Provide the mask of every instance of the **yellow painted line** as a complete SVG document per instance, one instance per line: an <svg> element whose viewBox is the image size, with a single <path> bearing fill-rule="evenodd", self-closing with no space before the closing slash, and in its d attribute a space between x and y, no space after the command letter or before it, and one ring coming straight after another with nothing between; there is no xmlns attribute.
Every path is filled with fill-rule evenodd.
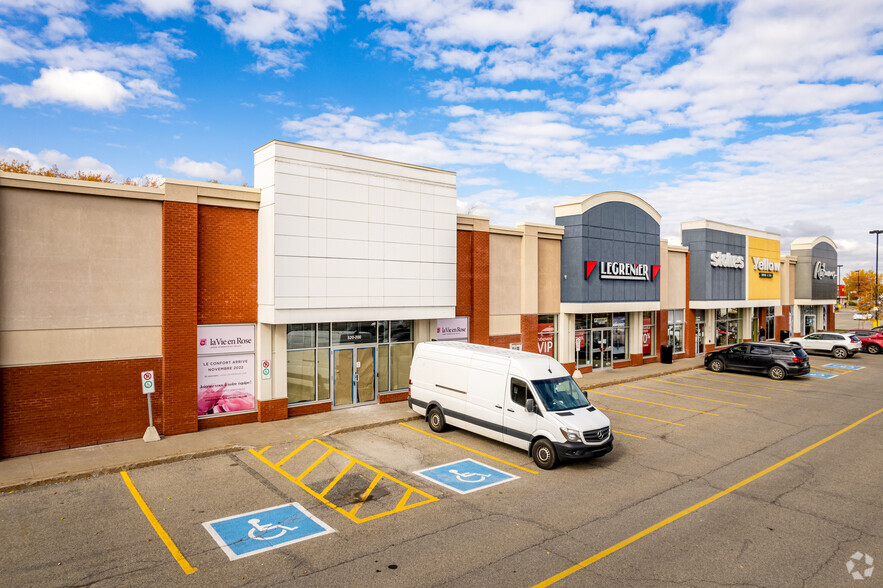
<svg viewBox="0 0 883 588"><path fill-rule="evenodd" d="M383 474L377 474L369 486L363 494L361 495L360 500L353 508L348 511L350 514L354 516L365 502L366 502L371 493L379 482L383 477Z"/></svg>
<svg viewBox="0 0 883 588"><path fill-rule="evenodd" d="M702 389L706 389L715 391L747 396L765 399L769 399L772 397L753 394L726 390L704 386L694 385L669 381L655 378L648 378L648 380L656 381L666 383L670 383L674 385L690 387Z"/></svg>
<svg viewBox="0 0 883 588"><path fill-rule="evenodd" d="M412 492L413 492L413 489L409 488L399 502L396 508L397 509L401 509L407 502L410 497Z"/></svg>
<svg viewBox="0 0 883 588"><path fill-rule="evenodd" d="M350 461L326 487L321 493L322 496L325 496L340 480L353 466L354 462Z"/></svg>
<svg viewBox="0 0 883 588"><path fill-rule="evenodd" d="M292 455L312 443L317 443L327 448L326 452L304 472L297 477L292 475L281 468L281 462L274 464L252 449L250 452L267 465L337 512L357 523L361 523L430 503L438 500L438 498L411 486L386 473L385 473L370 465L338 450L318 439L310 439L303 443ZM354 508L348 511L327 499L324 495L317 492L304 483L302 479L310 471L332 453L336 453L349 459L348 467L357 464L375 473L375 479L363 495L361 501L356 507L360 506L368 499L371 491L381 478L385 478L405 488L406 493L417 493L426 499L409 505L399 504L396 508L363 518L358 517L354 514L359 508ZM333 484L329 484L323 492L329 491Z"/></svg>
<svg viewBox="0 0 883 588"><path fill-rule="evenodd" d="M753 375L740 374L731 372L728 372L724 375L728 376L755 379L759 376ZM809 383L797 382L792 380L788 382L795 385L807 386L811 385ZM709 374L713 374L715 372L710 372L707 370L702 369L692 370L693 371ZM717 375L716 375L712 377L722 377Z"/></svg>
<svg viewBox="0 0 883 588"><path fill-rule="evenodd" d="M604 411L617 413L644 419L656 421L674 425L679 426L685 427L686 425L679 423L669 421L652 417L643 416L621 411L605 408L595 405L597 409Z"/></svg>
<svg viewBox="0 0 883 588"><path fill-rule="evenodd" d="M272 446L266 446L258 452L258 454L262 454Z"/></svg>
<svg viewBox="0 0 883 588"><path fill-rule="evenodd" d="M745 407L745 404L731 402L684 394L671 392L626 384L618 384L618 385L630 388L656 392L671 395L693 399L697 399L711 402Z"/></svg>
<svg viewBox="0 0 883 588"><path fill-rule="evenodd" d="M825 366L821 367L812 367L812 370L817 372L828 373L836 375L842 375L851 372L855 370L845 370Z"/></svg>
<svg viewBox="0 0 883 588"><path fill-rule="evenodd" d="M460 448L483 456L516 468L533 474L538 474L538 472L501 459L479 451L427 432L402 422L398 424L428 436L451 444Z"/></svg>
<svg viewBox="0 0 883 588"><path fill-rule="evenodd" d="M139 493L126 471L122 471L121 475L126 485L148 520L160 538L165 544L169 551L185 573L189 575L199 570L191 566L163 528Z"/></svg>
<svg viewBox="0 0 883 588"><path fill-rule="evenodd" d="M314 469L321 463L329 456L335 451L329 447L318 460L317 460L308 467L299 475L297 479L301 481Z"/></svg>
<svg viewBox="0 0 883 588"><path fill-rule="evenodd" d="M622 432L620 431L613 430L613 432L617 434L624 435L637 438L646 440L646 437L641 436Z"/></svg>
<svg viewBox="0 0 883 588"><path fill-rule="evenodd" d="M688 408L680 407L638 399L606 393L593 390L585 390L588 392L623 399L644 403L659 406L703 414L714 416L720 416L714 413L706 412Z"/></svg>
<svg viewBox="0 0 883 588"><path fill-rule="evenodd" d="M883 413L883 409L879 409L831 435L795 453L790 456L710 497L687 508L640 532L587 559L536 585L535 588L546 587L598 561L665 526L678 520L760 478L816 448L877 415Z"/></svg>
<svg viewBox="0 0 883 588"><path fill-rule="evenodd" d="M745 383L731 380L719 379L719 376L713 376L705 378L697 376L691 376L682 374L678 374L678 377L697 379L704 381L718 381L722 383L727 383L740 386L746 386L754 388L760 388L778 391L793 392L795 391L787 388L775 387L750 383ZM804 385L808 384L803 384L794 382L795 384ZM728 374L731 375L739 375L737 374Z"/></svg>

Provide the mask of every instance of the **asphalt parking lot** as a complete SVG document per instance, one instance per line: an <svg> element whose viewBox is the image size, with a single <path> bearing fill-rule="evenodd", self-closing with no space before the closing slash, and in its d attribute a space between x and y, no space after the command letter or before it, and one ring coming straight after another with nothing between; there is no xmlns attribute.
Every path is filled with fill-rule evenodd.
<svg viewBox="0 0 883 588"><path fill-rule="evenodd" d="M811 355L814 377L776 381L760 376L695 370L590 390L589 398L610 417L616 441L612 452L598 459L566 463L551 471L539 470L524 452L458 429L434 435L422 420L204 458L8 493L0 501L0 562L7 585L183 585L426 586L547 585L666 586L670 585L853 586L857 572L866 586L883 584L883 569L873 573L865 555L883 558L883 469L882 359L862 354L844 361Z"/></svg>

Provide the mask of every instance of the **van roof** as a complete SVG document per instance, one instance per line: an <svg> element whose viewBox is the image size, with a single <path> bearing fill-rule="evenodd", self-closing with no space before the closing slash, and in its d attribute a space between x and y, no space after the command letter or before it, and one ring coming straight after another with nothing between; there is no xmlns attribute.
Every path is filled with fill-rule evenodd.
<svg viewBox="0 0 883 588"><path fill-rule="evenodd" d="M525 371L525 375L528 379L535 380L566 376L570 374L554 358L540 354L482 345L455 341L433 341L420 343L419 346L425 346L463 357L472 357L478 354L502 360L509 360L515 363Z"/></svg>

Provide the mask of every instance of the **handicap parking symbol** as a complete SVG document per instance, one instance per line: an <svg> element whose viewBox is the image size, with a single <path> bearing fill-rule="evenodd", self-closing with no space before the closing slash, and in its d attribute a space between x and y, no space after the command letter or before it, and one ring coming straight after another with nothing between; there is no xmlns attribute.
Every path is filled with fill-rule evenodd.
<svg viewBox="0 0 883 588"><path fill-rule="evenodd" d="M850 370L854 371L864 369L864 367L860 366L841 364L827 364L822 367L835 368L845 370Z"/></svg>
<svg viewBox="0 0 883 588"><path fill-rule="evenodd" d="M414 472L415 474L462 494L468 493L513 480L519 477L470 459L464 460Z"/></svg>
<svg viewBox="0 0 883 588"><path fill-rule="evenodd" d="M283 505L237 515L203 523L205 528L231 560L238 559L323 535L336 531L315 517L296 502Z"/></svg>
<svg viewBox="0 0 883 588"><path fill-rule="evenodd" d="M828 379L836 377L838 374L815 372L812 371L804 374L804 376L816 378Z"/></svg>

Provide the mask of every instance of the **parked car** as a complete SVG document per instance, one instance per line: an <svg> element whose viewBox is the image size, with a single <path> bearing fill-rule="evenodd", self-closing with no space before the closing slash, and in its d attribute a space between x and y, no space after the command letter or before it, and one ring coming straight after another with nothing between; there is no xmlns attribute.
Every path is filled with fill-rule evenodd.
<svg viewBox="0 0 883 588"><path fill-rule="evenodd" d="M752 343L737 344L727 348L706 353L704 360L705 367L715 372L722 372L726 370L732 370L764 373L774 380L782 380L789 376L803 375L810 371L810 362L806 353L801 347L777 343Z"/></svg>
<svg viewBox="0 0 883 588"><path fill-rule="evenodd" d="M870 330L878 332L883 332L883 326L878 326L880 327L874 327L870 329Z"/></svg>
<svg viewBox="0 0 883 588"><path fill-rule="evenodd" d="M803 337L793 337L787 338L784 342L794 345L798 345L807 351L826 353L832 354L835 358L840 359L851 357L862 348L861 342L858 337L845 333L823 332L817 332Z"/></svg>
<svg viewBox="0 0 883 588"><path fill-rule="evenodd" d="M870 320L874 317L869 313L865 313L857 312L858 313L854 313L853 318L855 320Z"/></svg>
<svg viewBox="0 0 883 588"><path fill-rule="evenodd" d="M883 332L872 330L852 330L847 333L852 334L860 339L862 346L862 351L865 351L871 354L879 354L883 349Z"/></svg>

